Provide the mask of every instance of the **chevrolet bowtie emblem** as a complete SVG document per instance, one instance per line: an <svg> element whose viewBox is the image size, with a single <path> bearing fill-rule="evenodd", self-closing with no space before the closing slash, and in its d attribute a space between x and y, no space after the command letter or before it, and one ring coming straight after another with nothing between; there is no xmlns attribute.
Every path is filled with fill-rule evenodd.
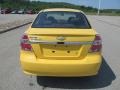
<svg viewBox="0 0 120 90"><path fill-rule="evenodd" d="M56 39L61 41L65 40L65 37L61 36L57 37Z"/></svg>

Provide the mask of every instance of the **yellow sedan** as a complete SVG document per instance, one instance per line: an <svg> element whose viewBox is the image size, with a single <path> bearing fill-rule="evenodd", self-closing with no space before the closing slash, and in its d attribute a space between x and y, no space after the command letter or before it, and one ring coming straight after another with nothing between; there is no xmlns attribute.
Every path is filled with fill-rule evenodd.
<svg viewBox="0 0 120 90"><path fill-rule="evenodd" d="M60 8L53 8L51 9L47 9L41 10L32 24L26 32L25 30L25 32L21 38L21 42L20 57L21 66L25 74L31 75L42 76L49 76L68 77L91 76L92 76L98 73L102 60L101 52L102 44L100 35L93 29L92 28L88 20L83 12L79 10L74 9Z"/></svg>

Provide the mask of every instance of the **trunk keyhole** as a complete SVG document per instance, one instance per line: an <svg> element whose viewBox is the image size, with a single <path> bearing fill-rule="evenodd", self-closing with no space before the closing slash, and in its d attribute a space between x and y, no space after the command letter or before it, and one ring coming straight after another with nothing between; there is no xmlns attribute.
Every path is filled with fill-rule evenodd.
<svg viewBox="0 0 120 90"><path fill-rule="evenodd" d="M70 53L70 51L67 51L67 53Z"/></svg>
<svg viewBox="0 0 120 90"><path fill-rule="evenodd" d="M52 53L55 53L55 51L52 51Z"/></svg>

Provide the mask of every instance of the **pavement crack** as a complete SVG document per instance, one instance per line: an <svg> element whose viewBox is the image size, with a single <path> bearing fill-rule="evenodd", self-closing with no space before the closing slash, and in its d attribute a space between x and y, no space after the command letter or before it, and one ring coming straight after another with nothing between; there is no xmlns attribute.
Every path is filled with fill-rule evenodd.
<svg viewBox="0 0 120 90"><path fill-rule="evenodd" d="M45 90L47 88L44 86L42 86L42 90Z"/></svg>
<svg viewBox="0 0 120 90"><path fill-rule="evenodd" d="M34 86L35 84L33 82L33 76L30 76L30 79L29 86Z"/></svg>

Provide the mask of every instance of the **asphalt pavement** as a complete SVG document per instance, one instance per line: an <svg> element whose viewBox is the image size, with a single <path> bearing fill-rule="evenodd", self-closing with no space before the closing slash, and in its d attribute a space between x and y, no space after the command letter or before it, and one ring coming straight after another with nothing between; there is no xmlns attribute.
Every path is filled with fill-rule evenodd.
<svg viewBox="0 0 120 90"><path fill-rule="evenodd" d="M69 78L61 78L39 77L35 77L35 76L31 78L30 76L26 76L22 71L20 65L19 56L19 52L20 46L19 48L20 41L20 37L29 26L29 25L21 27L17 29L1 34L0 35L0 90L119 90L120 86L120 26L119 28L120 21L120 17L118 17L115 20L116 17L92 16L88 16L93 28L94 28L98 31L97 32L101 34L103 43L103 53L102 51L103 57L103 63L101 67L100 71L98 75L94 77L89 77ZM109 18L109 21L106 19Z"/></svg>
<svg viewBox="0 0 120 90"><path fill-rule="evenodd" d="M32 14L0 14L0 34L8 31L13 30L17 28L31 23L34 19L36 15L37 14L30 15Z"/></svg>
<svg viewBox="0 0 120 90"><path fill-rule="evenodd" d="M36 15L26 14L0 14L0 24L4 24L9 23L16 21L19 21L31 18L32 18Z"/></svg>

